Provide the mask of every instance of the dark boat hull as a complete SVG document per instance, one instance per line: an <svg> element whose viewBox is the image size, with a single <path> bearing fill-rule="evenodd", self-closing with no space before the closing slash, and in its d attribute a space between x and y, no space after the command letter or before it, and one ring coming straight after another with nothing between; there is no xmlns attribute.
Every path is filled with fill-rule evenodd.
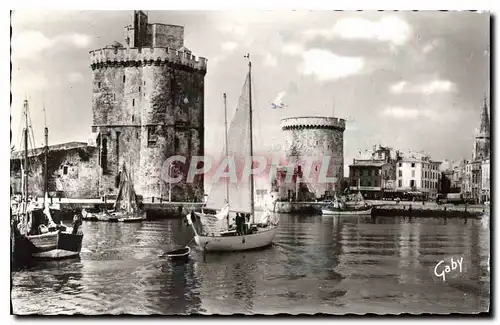
<svg viewBox="0 0 500 325"><path fill-rule="evenodd" d="M168 252L166 254L167 257L172 260L180 260L178 261L186 260L188 259L191 251L190 247L186 246L187 247L183 248Z"/></svg>
<svg viewBox="0 0 500 325"><path fill-rule="evenodd" d="M83 234L74 234L56 231L40 235L26 236L25 238L30 242L32 251L31 254L34 259L52 260L56 260L76 257L80 254L83 238Z"/></svg>

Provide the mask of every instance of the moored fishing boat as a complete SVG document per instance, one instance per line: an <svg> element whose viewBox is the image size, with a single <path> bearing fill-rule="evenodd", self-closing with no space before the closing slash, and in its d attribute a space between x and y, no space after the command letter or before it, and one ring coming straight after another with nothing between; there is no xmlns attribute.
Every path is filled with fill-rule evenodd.
<svg viewBox="0 0 500 325"><path fill-rule="evenodd" d="M371 215L372 209L373 207L363 199L362 195L358 192L350 201L343 200L339 200L336 195L333 201L326 204L321 207L322 215L326 216L341 215Z"/></svg>
<svg viewBox="0 0 500 325"><path fill-rule="evenodd" d="M28 118L29 110L28 101L24 100L24 116L26 125L23 132L24 144L23 188L21 202L13 214L13 234L14 256L26 256L33 259L60 259L74 257L80 254L83 238L83 234L80 228L80 218L75 215L74 222L72 227L67 226L62 223L58 224L54 222L49 208L47 164L48 146L48 130L45 126L45 151L44 168L45 192L43 208L39 206L37 202L29 199L28 186L28 172L29 168L28 159Z"/></svg>

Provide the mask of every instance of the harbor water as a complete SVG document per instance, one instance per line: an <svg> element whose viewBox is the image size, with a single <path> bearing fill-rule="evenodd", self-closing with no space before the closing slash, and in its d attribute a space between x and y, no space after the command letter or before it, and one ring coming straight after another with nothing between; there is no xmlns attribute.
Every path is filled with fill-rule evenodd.
<svg viewBox="0 0 500 325"><path fill-rule="evenodd" d="M265 314L286 313L290 314L405 313L474 313L488 310L490 299L490 228L484 220L460 219L391 217L333 217L281 215L279 231L271 247L258 251L203 255L197 248L192 251L190 260L183 263L174 263L160 256L171 248L189 243L194 249L191 229L181 220L164 220L125 224L120 223L84 222L83 229L85 235L80 259L55 262L39 262L26 268L12 272L12 306L14 314L195 314ZM445 272L445 265L450 265L449 272Z"/></svg>

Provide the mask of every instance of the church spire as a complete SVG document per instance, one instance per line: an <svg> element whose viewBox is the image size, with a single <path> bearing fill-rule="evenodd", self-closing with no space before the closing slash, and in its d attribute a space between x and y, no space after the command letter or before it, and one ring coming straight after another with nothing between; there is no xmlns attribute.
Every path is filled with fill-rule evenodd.
<svg viewBox="0 0 500 325"><path fill-rule="evenodd" d="M488 108L486 95L484 96L484 100L483 109L481 115L481 123L480 125L479 136L487 138L491 137L490 136L490 125L488 112Z"/></svg>

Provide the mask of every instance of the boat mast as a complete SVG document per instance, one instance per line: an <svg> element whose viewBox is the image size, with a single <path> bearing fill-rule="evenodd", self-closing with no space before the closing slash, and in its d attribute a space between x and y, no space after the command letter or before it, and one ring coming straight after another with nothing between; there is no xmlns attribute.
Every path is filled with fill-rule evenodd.
<svg viewBox="0 0 500 325"><path fill-rule="evenodd" d="M44 112L45 123L44 134L45 139L44 156L44 205L46 204L48 189L48 161L47 163L48 157L48 128L46 123L45 108L45 104L43 108Z"/></svg>
<svg viewBox="0 0 500 325"><path fill-rule="evenodd" d="M253 166L253 142L252 109L252 103L251 70L251 66L250 53L247 53L246 57L249 61L248 65L249 69L248 79L249 93L249 118L250 122L249 126L250 130L250 158L252 162L251 165L251 169ZM252 223L255 223L254 208L254 180L253 173L250 173L250 180L251 202L251 209Z"/></svg>
<svg viewBox="0 0 500 325"><path fill-rule="evenodd" d="M25 203L24 212L28 211L27 210L28 202L28 101L26 98L24 101L25 129L24 130L24 186L24 205Z"/></svg>
<svg viewBox="0 0 500 325"><path fill-rule="evenodd" d="M223 94L224 103L224 107L225 127L225 146L226 160L228 156L228 143L227 124L227 108L226 97L226 93ZM226 199L228 205L229 203L229 181L226 177Z"/></svg>

